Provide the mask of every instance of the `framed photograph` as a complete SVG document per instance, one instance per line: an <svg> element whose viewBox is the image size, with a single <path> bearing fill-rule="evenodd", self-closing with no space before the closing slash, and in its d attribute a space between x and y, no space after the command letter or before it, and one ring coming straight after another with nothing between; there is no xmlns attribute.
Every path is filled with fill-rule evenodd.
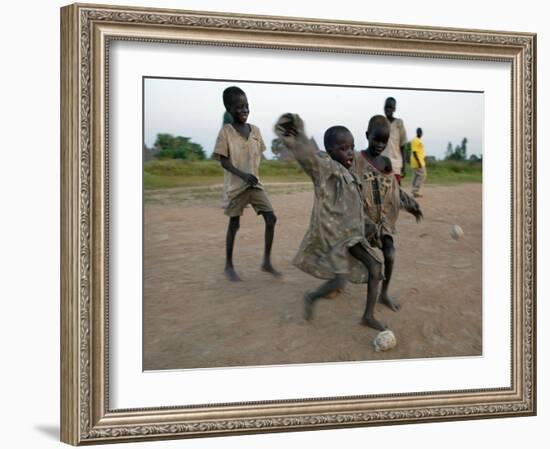
<svg viewBox="0 0 550 449"><path fill-rule="evenodd" d="M75 4L61 9L61 209L62 213L61 282L61 440L72 445L534 415L536 411L536 153L536 38L535 34ZM344 244L325 232L348 233L350 216L375 223ZM291 117L308 143L294 148L285 131ZM338 160L340 138L352 156ZM347 208L346 192L359 200ZM380 156L371 157L381 138Z"/></svg>

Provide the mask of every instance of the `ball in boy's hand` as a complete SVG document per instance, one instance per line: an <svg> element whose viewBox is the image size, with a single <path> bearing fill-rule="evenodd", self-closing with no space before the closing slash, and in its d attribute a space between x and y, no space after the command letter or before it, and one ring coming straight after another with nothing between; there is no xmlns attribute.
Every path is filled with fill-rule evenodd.
<svg viewBox="0 0 550 449"><path fill-rule="evenodd" d="M459 225L455 224L453 225L452 225L449 232L450 232L451 237L455 240L459 240L464 234L463 230L462 229Z"/></svg>
<svg viewBox="0 0 550 449"><path fill-rule="evenodd" d="M386 330L379 332L375 338L373 344L374 344L374 348L376 352L385 351L389 350L393 348L397 345L397 341L394 334L391 330L387 329Z"/></svg>

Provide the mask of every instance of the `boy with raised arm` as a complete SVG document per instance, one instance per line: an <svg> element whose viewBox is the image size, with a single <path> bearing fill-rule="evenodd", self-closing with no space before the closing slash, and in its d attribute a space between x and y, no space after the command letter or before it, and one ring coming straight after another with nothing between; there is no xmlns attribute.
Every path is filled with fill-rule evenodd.
<svg viewBox="0 0 550 449"><path fill-rule="evenodd" d="M309 226L293 262L299 269L315 277L327 280L315 290L306 293L304 297L304 315L307 320L312 318L314 304L317 300L343 288L347 281L359 283L368 282L366 306L361 323L374 329L383 330L386 326L374 318L374 308L377 300L378 286L381 276L381 258L374 249L369 246L365 238L363 212L361 201L360 187L356 179L349 171L354 159L354 140L349 130L342 126L334 126L325 131L324 142L327 153L319 151L314 141L306 137L302 120L295 114L285 114L278 121L275 127L275 132L313 181L314 189L314 202Z"/></svg>

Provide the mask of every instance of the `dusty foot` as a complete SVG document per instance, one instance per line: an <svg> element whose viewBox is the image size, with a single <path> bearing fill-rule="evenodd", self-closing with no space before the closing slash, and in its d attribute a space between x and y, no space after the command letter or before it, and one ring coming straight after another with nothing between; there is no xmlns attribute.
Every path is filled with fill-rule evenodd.
<svg viewBox="0 0 550 449"><path fill-rule="evenodd" d="M226 276L226 277L229 281L236 282L241 281L241 279L237 274L234 269L233 266L226 266L224 272Z"/></svg>
<svg viewBox="0 0 550 449"><path fill-rule="evenodd" d="M371 317L363 317L361 321L361 324L368 327L381 331L387 329L387 326L383 323Z"/></svg>
<svg viewBox="0 0 550 449"><path fill-rule="evenodd" d="M393 311L395 312L399 310L400 310L401 306L399 303L392 299L389 295L385 294L386 295L382 294L379 297L379 301L380 303L385 305Z"/></svg>
<svg viewBox="0 0 550 449"><path fill-rule="evenodd" d="M261 266L261 270L265 272L270 273L275 277L281 277L282 275L281 273L272 266L270 262L266 262L264 261Z"/></svg>

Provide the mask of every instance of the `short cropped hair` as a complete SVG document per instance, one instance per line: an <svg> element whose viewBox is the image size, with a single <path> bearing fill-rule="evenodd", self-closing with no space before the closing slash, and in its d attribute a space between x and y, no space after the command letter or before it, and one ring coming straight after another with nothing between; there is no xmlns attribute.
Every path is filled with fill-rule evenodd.
<svg viewBox="0 0 550 449"><path fill-rule="evenodd" d="M391 102L396 103L396 99L393 97L388 97L387 99L386 97L385 104L388 104L386 103Z"/></svg>
<svg viewBox="0 0 550 449"><path fill-rule="evenodd" d="M338 136L339 136L343 133L347 133L351 134L348 128L340 125L336 125L338 126L333 126L329 128L325 131L324 138L324 145L326 150L329 150L334 144Z"/></svg>
<svg viewBox="0 0 550 449"><path fill-rule="evenodd" d="M382 115L375 115L369 120L367 130L367 134L371 134L375 128L385 127L390 128L390 123L388 119L384 116Z"/></svg>
<svg viewBox="0 0 550 449"><path fill-rule="evenodd" d="M234 97L235 97L239 95L246 95L244 91L240 88L236 86L230 86L223 91L223 102L226 109L230 107L229 106Z"/></svg>

